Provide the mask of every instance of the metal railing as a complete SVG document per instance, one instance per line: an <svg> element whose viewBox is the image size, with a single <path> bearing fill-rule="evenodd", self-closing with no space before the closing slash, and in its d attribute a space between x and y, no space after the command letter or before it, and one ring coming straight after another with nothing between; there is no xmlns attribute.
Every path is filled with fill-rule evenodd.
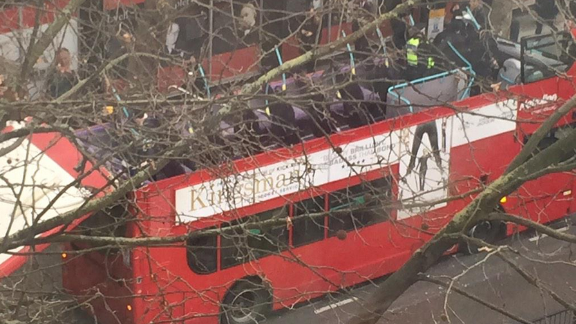
<svg viewBox="0 0 576 324"><path fill-rule="evenodd" d="M388 89L388 94L400 101L404 102L410 109L410 113L414 112L414 108L412 102L397 92L402 92L402 89L425 83L433 80L440 79L453 74L459 74L457 73L467 72L471 75L471 79L468 83L466 89L458 99L460 100L464 99L467 95L472 84L473 80L473 72L470 68L467 67L459 69L456 69L449 71L436 74L418 79L412 81L399 84Z"/></svg>
<svg viewBox="0 0 576 324"><path fill-rule="evenodd" d="M397 90L436 79L445 77L449 75L454 74L461 72L467 72L470 76L468 84L463 93L459 96L458 100L462 100L466 98L470 95L470 90L475 79L476 74L472 67L471 63L456 49L450 41L447 42L450 48L463 62L467 67L456 69L449 71L425 77L404 83L388 88L388 93L394 97L398 100L403 102L410 108L410 112L414 112L413 106L411 102L406 98L396 93Z"/></svg>

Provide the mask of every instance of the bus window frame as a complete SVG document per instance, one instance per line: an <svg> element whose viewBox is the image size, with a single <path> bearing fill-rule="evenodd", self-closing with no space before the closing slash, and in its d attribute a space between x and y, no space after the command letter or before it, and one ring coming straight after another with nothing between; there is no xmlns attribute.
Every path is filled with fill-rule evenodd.
<svg viewBox="0 0 576 324"><path fill-rule="evenodd" d="M196 274L201 275L206 275L214 273L218 271L219 261L219 255L218 251L219 241L219 235L207 235L209 236L193 237L186 240L186 254L187 264L190 269ZM190 242L196 239L205 239L214 240L214 245L209 247L208 249L214 248L213 256L211 255L214 259L214 263L213 270L211 267L208 272L204 272L198 271L197 265L193 266L191 263L191 258L195 252L193 251L200 246L195 245L191 245ZM205 230L213 230L219 228L216 226L211 227L203 229ZM203 244L200 248L203 253L207 245L207 244Z"/></svg>
<svg viewBox="0 0 576 324"><path fill-rule="evenodd" d="M374 182L387 179L387 188L386 186L387 197L393 199L394 192L393 187L393 179L391 175L387 174L383 174L371 180L361 179L358 184L349 184L343 188L332 192L328 194L328 199L327 203L328 209L328 238L333 237L337 235L338 231L343 230L347 232L356 231L381 223L388 221L392 218L392 207L383 208L382 212L387 212L387 217L381 219L376 221L365 222L364 217L363 216L367 213L372 212L371 209L377 207L378 201L366 201L366 195L372 195L379 190L379 187L373 186ZM351 195L353 200L361 198L364 200L359 204L354 204L349 213L345 217L350 217L352 227L350 228L333 229L331 226L331 219L342 217L343 216L334 216L330 215L331 207L330 208L332 194L335 193L349 190L352 188L360 188L359 193ZM357 216L353 215L355 211L361 213ZM355 202L351 201L349 202L353 204ZM356 206L360 206L360 208L356 208ZM383 194L383 192L378 194Z"/></svg>
<svg viewBox="0 0 576 324"><path fill-rule="evenodd" d="M554 71L555 67L552 67L540 61L537 65L541 67L546 72L541 79L526 81L526 67L529 65L535 66L536 64L529 64L526 59L531 51L548 46L555 45L559 48L560 53L563 56L567 56L565 52L571 45L574 46L574 42L571 36L568 32L564 31L553 34L535 35L523 37L520 42L520 54L521 68L520 75L522 84L527 84L551 78L557 74ZM574 58L569 62L557 61L563 63L556 66L562 66L566 65L566 70L570 69L574 63ZM554 41L543 44L538 43L542 40L550 38ZM543 56L548 59L555 59L544 54L552 54L547 52L542 52ZM528 48L528 44L535 44L535 46ZM567 42L564 44L558 44L559 41Z"/></svg>
<svg viewBox="0 0 576 324"><path fill-rule="evenodd" d="M122 204L116 204L108 208L95 212L79 223L71 232L73 234L75 233L87 236L92 236L95 232L97 236L130 237L130 233L129 224L132 213L130 211L131 206L126 206ZM84 243L72 243L72 246L76 249L86 249L96 253L104 257L115 257L122 253L122 247L96 244L88 243L82 242ZM96 219L99 215L103 215L109 219L115 218L115 221L110 223L106 222L102 224L98 223ZM112 225L114 227L110 234L105 235L97 234L103 231L108 231ZM117 216L116 214L116 210L120 210ZM94 225L99 225L98 227L94 228ZM119 223L119 227L115 225Z"/></svg>
<svg viewBox="0 0 576 324"><path fill-rule="evenodd" d="M534 151L532 157L538 154L554 144L559 140L563 138L561 135L568 129L572 129L576 128L576 122L570 123L555 127L550 129L546 136L541 139ZM525 134L523 140L524 146L533 135L533 134Z"/></svg>
<svg viewBox="0 0 576 324"><path fill-rule="evenodd" d="M308 217L305 217L298 219L292 221L291 231L290 235L291 243L291 248L297 248L309 245L326 239L326 232L327 228L326 223L327 213L323 216L312 219ZM302 243L299 242L298 244L294 243L295 234L295 230L298 223L307 221L311 221L318 226L322 228L322 235L317 237L313 240L307 241L306 240ZM326 203L327 201L325 193L304 198L294 202L291 204L292 208L292 212L291 217L296 217L304 215L304 214L295 215L298 209L298 205L308 201L316 202L318 200L321 202L321 212L326 212ZM314 213L318 213L315 210ZM320 207L320 205L316 206Z"/></svg>
<svg viewBox="0 0 576 324"><path fill-rule="evenodd" d="M361 177L345 184L330 192L317 193L312 193L302 192L297 194L297 198L291 201L287 201L279 207L260 211L251 215L247 215L221 223L220 226L221 231L219 235L216 235L217 245L218 271L226 270L271 256L278 255L286 251L314 244L335 236L338 231L331 231L330 224L329 196L334 193L351 190L349 188L360 188L360 194L365 195L371 195L381 187L372 186L374 182L379 181L386 180L386 187L387 197L393 199L394 195L394 187L393 176L386 172L382 172L378 176L367 179ZM250 235L245 235L245 229L241 227L234 230L234 235L239 235L242 241L238 243L234 241L234 236L227 237L225 232L227 227L240 225L249 223L254 218L267 213L285 210L284 216L294 218L297 203L319 198L323 203L323 212L327 213L322 219L323 234L322 237L302 244L294 245L294 226L279 225L276 227L286 227L285 233L286 236L283 242L283 248L278 249L278 251L268 251L255 256L250 250L254 249L249 243ZM351 214L353 228L346 229L346 232L354 231L358 231L368 227L386 222L392 219L392 207L385 207L382 212L387 212L387 216L376 221L361 223L362 217L356 218ZM225 256L224 249L225 240L232 241L233 245L225 248L228 249L233 247L243 254L241 260L234 263L225 264L224 259L229 257ZM366 208L375 208L373 202L367 202L364 207L359 209L362 212L366 213Z"/></svg>
<svg viewBox="0 0 576 324"><path fill-rule="evenodd" d="M290 204L285 204L276 208L266 210L221 224L221 232L219 241L220 259L220 270L224 270L228 269L273 255L277 255L290 248L289 243L291 234L285 224L275 226L261 230L263 233L256 233L248 234L242 226L251 222L251 221L268 213L281 212L288 218L290 214ZM263 249L256 249L250 244L258 238L258 240L267 239L266 235L279 228L284 228L283 236L285 237L283 242L275 242L279 249L275 251ZM230 258L230 256L224 254L223 240L232 241L233 245L226 248L243 254L241 260L235 263L225 263L224 258ZM232 231L234 236L226 237L226 227L231 227L234 226L240 226ZM234 238L239 236L242 241L237 243ZM254 229L251 231L256 231L259 229ZM270 216L274 217L274 213Z"/></svg>

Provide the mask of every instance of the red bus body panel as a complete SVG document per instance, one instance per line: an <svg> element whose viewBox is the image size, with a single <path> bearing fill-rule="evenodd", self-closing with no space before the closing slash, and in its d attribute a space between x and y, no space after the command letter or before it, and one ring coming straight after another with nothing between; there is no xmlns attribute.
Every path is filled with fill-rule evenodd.
<svg viewBox="0 0 576 324"><path fill-rule="evenodd" d="M96 288L105 296L93 303L95 312L103 324L121 322L146 323L168 321L190 323L217 323L220 305L228 289L240 278L255 276L263 278L273 290L275 310L316 296L396 271L425 242L473 199L474 194L464 198L451 201L444 206L400 220L399 211L392 212L391 218L398 221L379 223L348 233L344 241L330 236L310 245L288 249L277 256L273 255L205 275L195 274L187 264L185 243L165 247L133 248L127 257L129 261L97 259L104 268L89 267L84 259L71 259L65 264L70 281L69 289L79 295L83 293L90 296ZM257 213L297 201L304 193L295 193L276 197L215 216L184 224L176 223L176 190L208 182L226 173L232 174L267 166L306 154L312 154L371 137L454 116L456 112L450 108L439 107L330 136L330 141L315 139L292 149L281 149L230 163L215 170L204 170L151 184L137 191L134 196L141 213L137 215L142 233L133 228L131 236L175 236L218 225L227 220ZM516 123L513 129L458 145L450 145L449 176L449 196L463 195L497 179L521 149L526 136L531 135L543 120L565 101L576 93L573 67L567 79L557 77L525 85L516 86L505 92L478 96L453 104L461 110L482 109L512 97L516 102ZM517 191L507 197L502 206L508 212L545 223L556 220L576 210L573 193L576 189L573 176L567 173L559 173L528 182ZM254 70L258 47L249 47L236 52L221 54L213 63L212 76L226 77ZM398 196L402 174L400 163L396 163L368 172L361 177L370 179L385 174L393 177L393 195ZM318 191L330 192L360 182L361 176L320 184ZM297 57L298 47L287 45L282 49L285 58ZM574 124L576 115L571 112L556 125ZM452 118L452 132L456 134L457 118ZM330 35L338 37L334 27ZM167 70L165 75L178 75ZM451 138L452 143L462 139ZM323 40L328 35L324 29Z"/></svg>
<svg viewBox="0 0 576 324"><path fill-rule="evenodd" d="M206 275L195 274L187 265L184 243L167 247L135 248L131 255L133 291L139 296L128 301L109 298L108 306L115 310L125 308L128 302L132 307L130 317L136 324L167 320L188 323L217 323L221 302L228 289L240 278L255 276L263 278L273 289L275 310L310 298L395 271L424 243L472 199L472 195L465 198L452 201L445 206L395 222L380 223L350 232L344 240L328 237L311 245L288 249L277 256L270 256ZM333 135L330 144L324 139L311 140L301 147L292 150L282 149L234 162L217 170L205 170L155 183L136 192L136 200L141 211L143 235L156 236L183 235L191 231L218 225L224 220L253 214L292 202L307 194L291 194L280 196L213 217L202 218L194 222L177 224L174 209L177 190L205 182L227 173L231 174L266 166L306 153L310 155L333 147L345 147L347 143L452 116L456 113L451 109L441 107ZM507 93L487 94L455 103L456 107L465 110L483 109L514 95L516 100L518 121L512 130L459 145L452 144L449 164L450 196L462 195L498 178L523 146L523 134L529 135L535 131L536 125L521 120L541 121L552 112L548 107L557 107L576 92L571 81L555 78L513 88ZM502 205L506 211L542 222L554 221L576 210L572 192L575 188L572 175L559 173L526 183L521 189L510 195ZM387 173L394 179L394 194L398 193L400 171L398 163L367 173L361 177L369 180ZM330 192L360 182L359 176L320 185L319 190ZM574 114L569 114L558 125L575 123ZM540 100L530 110L523 105L527 100ZM555 94L558 100L548 103L541 100ZM400 219L395 210L391 215L392 219ZM113 296L123 296L119 287Z"/></svg>

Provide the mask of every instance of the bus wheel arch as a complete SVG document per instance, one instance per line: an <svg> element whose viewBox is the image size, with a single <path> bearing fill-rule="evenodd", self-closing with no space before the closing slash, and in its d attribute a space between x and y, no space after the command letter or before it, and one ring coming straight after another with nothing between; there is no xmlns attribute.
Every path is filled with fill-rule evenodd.
<svg viewBox="0 0 576 324"><path fill-rule="evenodd" d="M490 221L482 221L471 227L467 234L468 236L482 240L490 244L494 244L503 239L507 236L507 226L505 222L497 220L492 220ZM480 252L480 246L463 241L464 242L459 243L458 250L466 254L475 254ZM501 213L505 213L505 210L500 203L493 211Z"/></svg>
<svg viewBox="0 0 576 324"><path fill-rule="evenodd" d="M266 315L272 311L272 304L273 298L271 286L262 278L258 276L249 276L238 280L228 289L221 303L220 312L220 324L255 324L260 322Z"/></svg>

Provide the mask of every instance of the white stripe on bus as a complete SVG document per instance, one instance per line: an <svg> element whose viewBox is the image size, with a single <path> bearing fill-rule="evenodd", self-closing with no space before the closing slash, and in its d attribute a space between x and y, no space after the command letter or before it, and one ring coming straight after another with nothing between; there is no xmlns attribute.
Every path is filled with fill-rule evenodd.
<svg viewBox="0 0 576 324"><path fill-rule="evenodd" d="M315 310L314 312L315 314L319 314L324 312L350 303L359 300L357 299L359 298L353 297L331 304Z"/></svg>

